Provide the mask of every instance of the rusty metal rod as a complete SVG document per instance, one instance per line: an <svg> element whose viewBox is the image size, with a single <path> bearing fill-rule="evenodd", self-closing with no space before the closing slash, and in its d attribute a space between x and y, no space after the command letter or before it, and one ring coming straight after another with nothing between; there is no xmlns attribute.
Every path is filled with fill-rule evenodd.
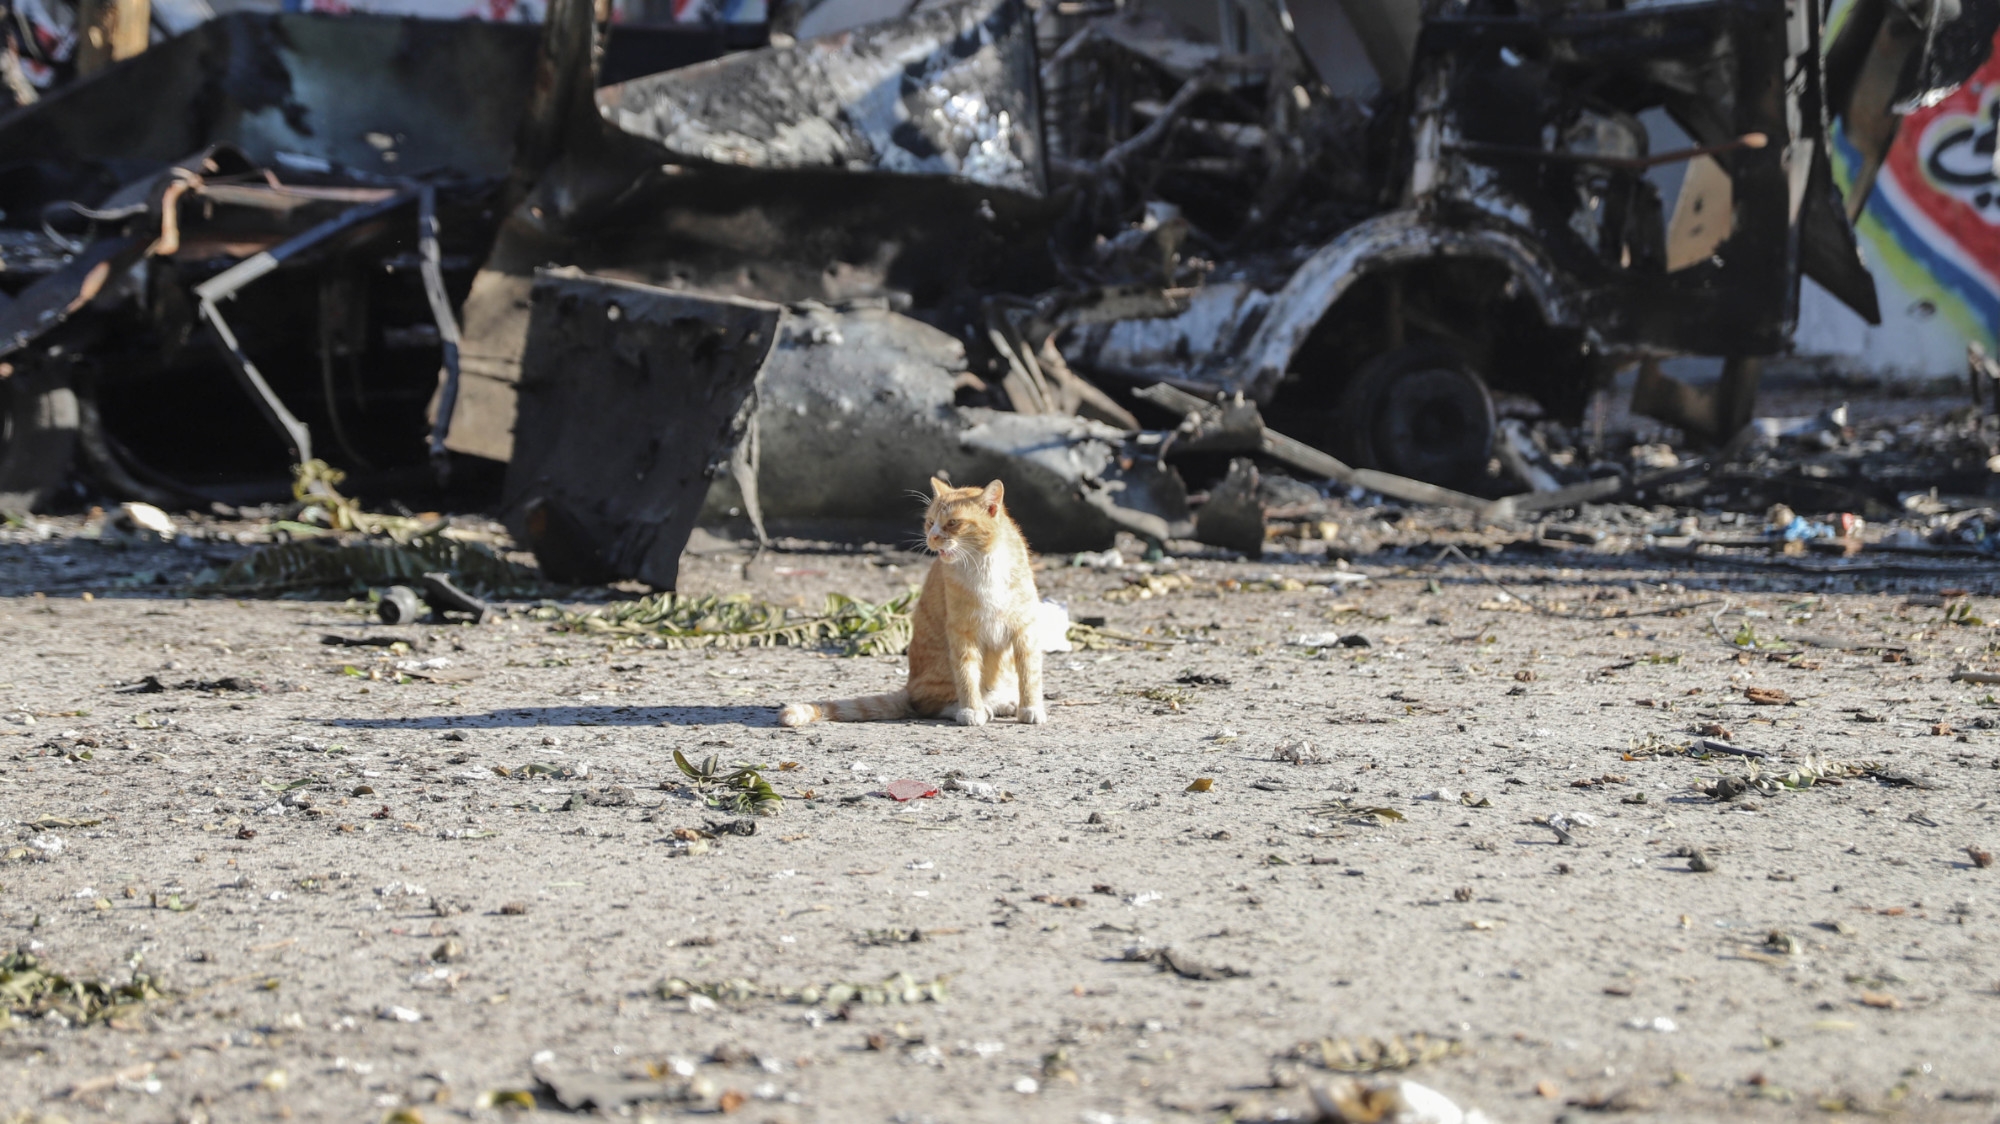
<svg viewBox="0 0 2000 1124"><path fill-rule="evenodd" d="M354 207L313 227L271 249L250 256L195 287L197 311L234 374L249 392L264 416L288 446L295 463L302 464L313 457L310 429L288 410L248 356L221 313L219 302L229 298L248 284L278 269L284 261L307 251L349 229L417 198L417 191L403 191L376 202Z"/></svg>

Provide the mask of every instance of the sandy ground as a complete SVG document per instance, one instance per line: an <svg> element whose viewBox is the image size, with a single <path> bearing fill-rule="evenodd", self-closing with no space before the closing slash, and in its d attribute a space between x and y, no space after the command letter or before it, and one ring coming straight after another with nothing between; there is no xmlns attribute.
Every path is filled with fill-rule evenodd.
<svg viewBox="0 0 2000 1124"><path fill-rule="evenodd" d="M486 625L384 629L351 603L180 599L116 591L119 577L199 567L201 548L140 550L15 534L0 553L0 846L30 853L0 864L3 940L74 976L123 980L140 964L174 995L110 1026L22 1020L0 1034L0 1101L21 1121L492 1119L561 1110L478 1106L547 1076L568 1092L629 1075L693 1099L615 1110L636 1118L722 1109L755 1121L1152 1121L1289 1118L1327 1073L1293 1051L1323 1038L1424 1034L1459 1047L1407 1074L1504 1122L1579 1118L1594 1104L1657 1120L1790 1119L1834 1107L1899 1110L1906 1119L1991 1121L2000 1110L2000 869L1977 869L1962 847L2000 848L2000 713L1990 688L1948 681L1956 665L1995 666L1995 630L1940 608L1935 581L1829 591L1819 579L1664 570L1632 557L1508 552L1481 569L1422 556L1353 566L1369 583L1325 586L1329 565L1180 561L1191 583L1143 600L1106 600L1132 573L1049 564L1043 591L1116 632L1168 642L1049 656L1053 724L972 729L922 722L777 729L780 702L891 689L901 663L800 650L670 651L618 648L517 616ZM686 566L688 591L741 591L811 606L829 589L879 599L918 581L922 559L892 552L748 554L711 540ZM1842 784L1716 803L1695 787L1746 771L1736 759L1637 754L1711 722L1788 772L1809 757L1880 765L1927 787L1847 775ZM672 832L726 819L674 782L671 750L769 764L784 810L689 856ZM782 991L884 981L945 982L944 1002L807 1006ZM1744 626L1819 643L1794 660L1738 652L1723 642ZM348 675L442 657L462 683ZM413 651L324 647L321 635L403 637ZM721 999L662 995L673 980L746 983ZM904 778L958 787L903 804L876 794ZM1312 650L1290 641L1322 632L1365 635L1371 646ZM1971 616L2000 617L1991 574L1974 577ZM1189 979L1144 956L1161 948L1221 979ZM1554 813L1572 821L1572 846L1533 820ZM1752 705L1745 688L1778 688L1793 705ZM1692 872L1684 848L1702 849L1718 870ZM263 690L200 689L231 675ZM152 675L165 691L120 692Z"/></svg>

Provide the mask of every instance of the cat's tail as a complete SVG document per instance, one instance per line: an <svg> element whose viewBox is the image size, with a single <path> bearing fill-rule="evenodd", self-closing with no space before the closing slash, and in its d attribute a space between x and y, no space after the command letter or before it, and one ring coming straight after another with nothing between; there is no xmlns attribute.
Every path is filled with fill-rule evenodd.
<svg viewBox="0 0 2000 1124"><path fill-rule="evenodd" d="M816 721L859 722L911 717L912 712L907 688L894 692L826 702L789 704L782 708L779 719L781 725L792 727L805 725Z"/></svg>

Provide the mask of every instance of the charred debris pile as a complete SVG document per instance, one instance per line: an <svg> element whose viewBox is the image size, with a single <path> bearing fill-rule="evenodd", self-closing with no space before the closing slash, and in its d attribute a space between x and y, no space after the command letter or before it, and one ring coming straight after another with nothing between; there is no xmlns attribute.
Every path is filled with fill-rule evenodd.
<svg viewBox="0 0 2000 1124"><path fill-rule="evenodd" d="M813 539L894 536L924 478L1001 479L1033 543L1047 551L1101 550L1124 532L1156 547L1351 553L1382 513L1421 507L1493 541L1630 534L1695 556L1754 545L1792 566L1863 550L1994 552L2000 386L1991 359L1971 356L1971 403L1918 429L1756 417L1763 360L1786 350L1804 277L1879 320L1850 222L1870 179L1843 198L1825 156L1836 125L1870 168L1894 137L1894 106L1959 81L1982 61L2000 5L1861 5L1830 41L1813 8L1759 0L1650 5L1241 0L1219 28L1189 30L1169 5L956 0L801 39L815 12L785 7L771 28L607 28L581 0L556 0L543 26L241 13L212 20L0 117L0 503L13 511L101 498L225 512L281 498L301 465L332 462L361 495L425 506L495 507L552 581L674 584L682 546L698 521ZM1673 449L1603 432L1601 405L1620 370L1639 370L1632 408L1676 427ZM1701 389L1660 373L1667 355L1722 356L1722 379Z"/></svg>

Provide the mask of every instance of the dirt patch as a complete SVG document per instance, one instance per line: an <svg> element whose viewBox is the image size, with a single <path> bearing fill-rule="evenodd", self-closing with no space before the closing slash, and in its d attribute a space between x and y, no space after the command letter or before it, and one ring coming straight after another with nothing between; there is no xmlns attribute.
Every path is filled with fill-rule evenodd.
<svg viewBox="0 0 2000 1124"><path fill-rule="evenodd" d="M799 648L671 650L552 628L517 604L483 625L382 627L357 603L150 598L111 583L153 562L62 534L9 548L15 596L0 603L0 803L8 820L0 919L8 941L68 977L123 982L142 969L161 993L106 1026L17 1014L0 1063L0 1103L72 1119L458 1119L513 1107L624 1104L643 1116L731 1108L759 1120L1245 1119L1309 1106L1302 1086L1372 1057L1410 1058L1409 1076L1505 1122L1618 1103L1673 1121L1914 1103L1926 1119L1986 1119L1999 963L1991 875L1967 857L2000 837L2000 744L1991 687L1948 680L1959 663L1991 659L1993 632L1920 597L1802 576L1648 569L1590 550L1356 566L1369 582L1320 583L1331 566L1178 561L1158 594L1131 600L1125 573L1048 559L1043 591L1100 624L1095 647L1049 656L1050 726L901 723L778 729L779 703L888 690L901 661ZM681 571L689 593L742 593L813 612L831 591L885 601L921 578L922 559L899 552L750 554L704 539ZM782 808L768 817L715 807L674 761L759 764ZM1711 725L1767 759L1703 751ZM402 645L325 646L326 634L391 637ZM1997 619L1989 588L1971 596L1977 618ZM899 779L933 795L881 796Z"/></svg>

